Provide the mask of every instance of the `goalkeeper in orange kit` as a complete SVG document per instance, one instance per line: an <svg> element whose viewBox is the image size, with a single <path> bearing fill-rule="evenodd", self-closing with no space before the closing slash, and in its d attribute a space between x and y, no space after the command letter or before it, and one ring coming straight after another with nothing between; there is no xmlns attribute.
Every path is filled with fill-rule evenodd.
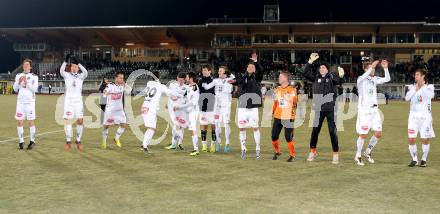
<svg viewBox="0 0 440 214"><path fill-rule="evenodd" d="M281 152L279 136L284 126L285 139L286 139L290 155L287 161L290 162L294 161L295 157L295 142L293 138L294 127L295 111L298 98L296 88L289 84L290 74L286 71L282 71L279 76L279 86L275 89L274 93L275 99L273 106L273 111L272 111L274 119L272 129L272 142L274 150L274 155L272 159L276 161L281 154Z"/></svg>

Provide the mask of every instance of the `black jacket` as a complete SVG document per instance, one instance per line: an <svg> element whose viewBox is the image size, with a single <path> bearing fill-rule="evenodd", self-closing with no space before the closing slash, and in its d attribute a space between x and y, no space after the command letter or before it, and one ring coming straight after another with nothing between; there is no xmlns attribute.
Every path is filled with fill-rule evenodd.
<svg viewBox="0 0 440 214"><path fill-rule="evenodd" d="M328 72L324 77L319 73L318 69L312 64L307 64L304 71L304 77L313 83L312 89L313 97L313 106L314 110L329 111L335 111L335 101L337 97L338 93L337 89L339 85L343 83L343 78L340 78L338 74L334 72ZM327 96L331 96L332 98L330 102L325 102ZM321 107L319 110L319 105Z"/></svg>
<svg viewBox="0 0 440 214"><path fill-rule="evenodd" d="M214 111L215 99L214 100L215 92L215 87L212 88L208 90L204 89L202 86L203 83L209 84L210 83L214 80L213 79L211 76L207 77L203 77L203 76L199 79L198 83L199 91L200 91L199 106L201 111L204 112L212 112ZM212 94L212 96L208 94L208 93ZM212 99L207 98L208 96Z"/></svg>
<svg viewBox="0 0 440 214"><path fill-rule="evenodd" d="M236 83L239 88L239 97L238 108L257 108L262 106L262 105L261 82L263 78L263 67L258 63L254 63L256 68L255 73L249 74L246 72L240 76L236 77ZM253 95L258 95L257 101L252 99L248 97ZM240 96L245 95L244 98Z"/></svg>

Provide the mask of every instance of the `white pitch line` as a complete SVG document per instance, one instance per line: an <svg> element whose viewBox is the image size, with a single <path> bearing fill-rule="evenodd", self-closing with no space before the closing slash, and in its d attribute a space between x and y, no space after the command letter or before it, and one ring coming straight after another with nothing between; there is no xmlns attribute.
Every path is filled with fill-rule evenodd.
<svg viewBox="0 0 440 214"><path fill-rule="evenodd" d="M39 136L50 134L59 132L63 132L65 130L56 130L58 131L53 131L40 133L36 134L37 138ZM0 141L0 143L13 142L19 140L19 138L13 138L9 139ZM24 138L29 138L29 136L25 136Z"/></svg>

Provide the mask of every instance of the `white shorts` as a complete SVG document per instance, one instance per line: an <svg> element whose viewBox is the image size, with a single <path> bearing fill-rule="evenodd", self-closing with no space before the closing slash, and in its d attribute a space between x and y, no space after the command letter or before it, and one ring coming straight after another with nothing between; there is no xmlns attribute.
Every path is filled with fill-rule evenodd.
<svg viewBox="0 0 440 214"><path fill-rule="evenodd" d="M192 131L197 131L197 119L199 115L200 114L196 111L193 111L189 113L189 120L188 129Z"/></svg>
<svg viewBox="0 0 440 214"><path fill-rule="evenodd" d="M15 117L16 120L35 120L36 118L35 106L35 102L27 102L25 103L21 102L17 102Z"/></svg>
<svg viewBox="0 0 440 214"><path fill-rule="evenodd" d="M230 117L231 107L229 106L221 106L223 107L218 107L215 114L214 118L216 122L225 124L229 124L230 122Z"/></svg>
<svg viewBox="0 0 440 214"><path fill-rule="evenodd" d="M206 125L215 124L215 113L213 112L205 112L201 111L200 114L200 125Z"/></svg>
<svg viewBox="0 0 440 214"><path fill-rule="evenodd" d="M142 106L141 109L141 111L144 122L145 127L156 129L157 119L157 112L154 110L148 109L150 108L146 106Z"/></svg>
<svg viewBox="0 0 440 214"><path fill-rule="evenodd" d="M71 119L75 118L79 119L83 118L84 111L82 98L65 98L64 103L64 113L63 118L66 119Z"/></svg>
<svg viewBox="0 0 440 214"><path fill-rule="evenodd" d="M420 137L423 139L435 138L435 134L432 125L432 116L430 113L422 112L410 112L408 120L408 138L417 138L418 133L420 133Z"/></svg>
<svg viewBox="0 0 440 214"><path fill-rule="evenodd" d="M172 120L174 123L176 125L183 128L187 128L189 124L189 113L184 110L179 110L172 113L174 114L169 116L173 116Z"/></svg>
<svg viewBox="0 0 440 214"><path fill-rule="evenodd" d="M365 110L359 109L358 112L356 126L356 130L358 134L368 134L370 130L377 131L382 131L382 119L378 108L371 108L373 109Z"/></svg>
<svg viewBox="0 0 440 214"><path fill-rule="evenodd" d="M249 108L251 109L245 108L238 108L237 112L238 128L258 128L259 126L259 113L258 108Z"/></svg>
<svg viewBox="0 0 440 214"><path fill-rule="evenodd" d="M175 119L177 122L178 127L187 128L192 131L197 131L197 124L198 112L194 111L195 112L189 112L189 113L185 111L176 111L175 114Z"/></svg>
<svg viewBox="0 0 440 214"><path fill-rule="evenodd" d="M106 109L104 116L103 125L127 124L127 118L125 112L122 110L115 110L117 111L108 110Z"/></svg>

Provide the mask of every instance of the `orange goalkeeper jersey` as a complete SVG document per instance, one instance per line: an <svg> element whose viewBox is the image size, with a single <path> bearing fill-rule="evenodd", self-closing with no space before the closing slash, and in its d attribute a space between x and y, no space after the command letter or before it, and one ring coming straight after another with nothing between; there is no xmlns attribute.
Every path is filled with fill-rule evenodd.
<svg viewBox="0 0 440 214"><path fill-rule="evenodd" d="M297 91L295 87L290 86L284 87L278 86L275 90L274 95L275 93L275 99L273 107L273 114L274 118L281 119L295 119L295 111L298 99Z"/></svg>

